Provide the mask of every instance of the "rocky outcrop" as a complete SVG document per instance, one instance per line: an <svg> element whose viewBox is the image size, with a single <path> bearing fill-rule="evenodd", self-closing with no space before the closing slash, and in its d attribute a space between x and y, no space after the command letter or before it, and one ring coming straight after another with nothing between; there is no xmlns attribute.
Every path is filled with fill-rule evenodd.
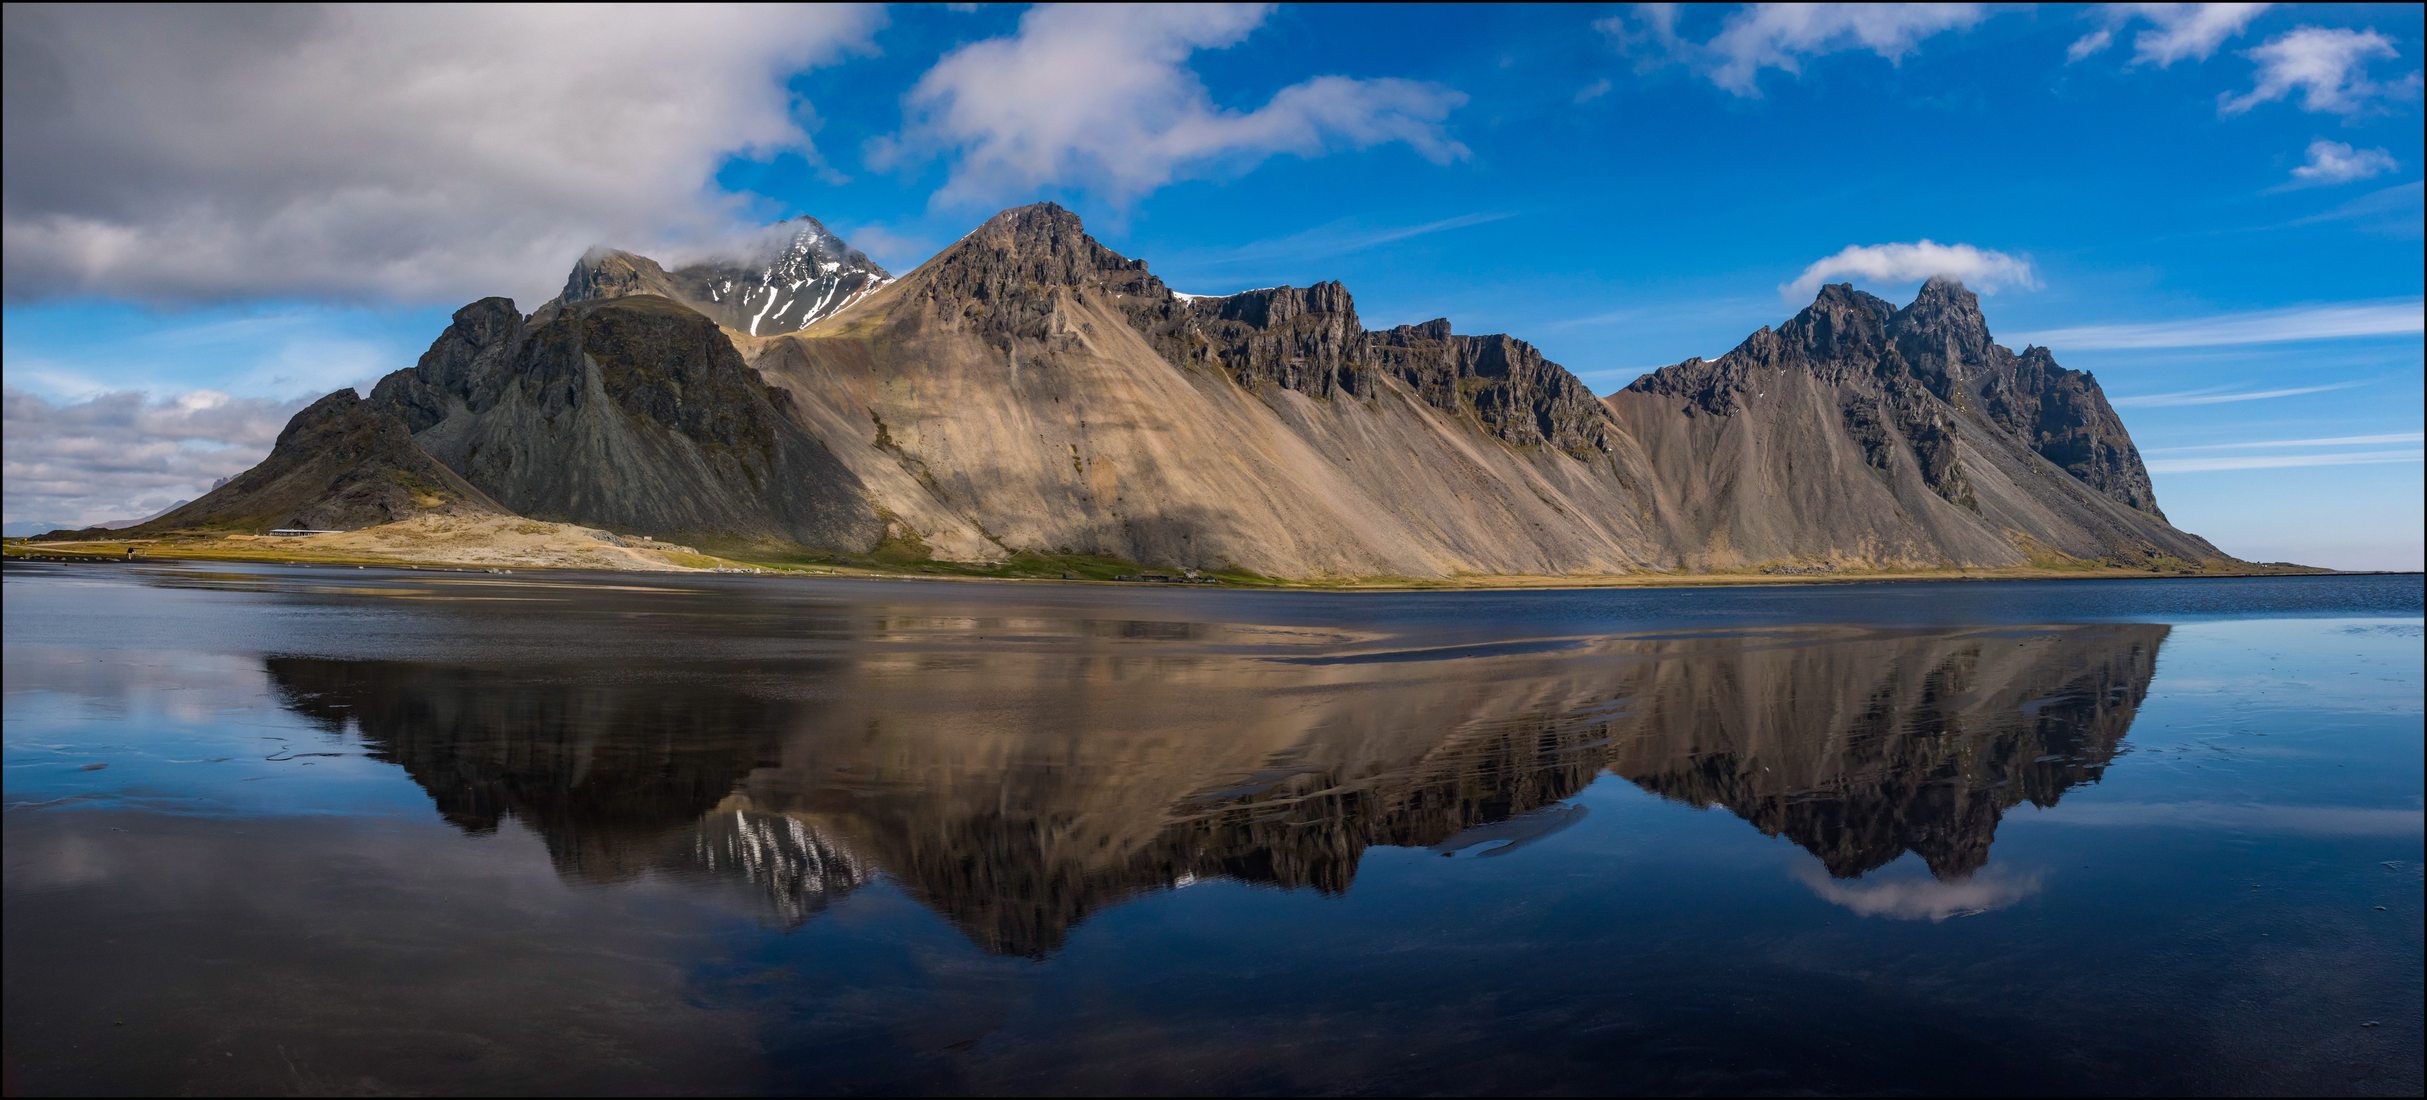
<svg viewBox="0 0 2427 1100"><path fill-rule="evenodd" d="M2047 348L2032 346L2014 358L2009 368L1983 377L1975 391L1984 416L2031 443L2037 453L2084 483L2133 508L2162 518L2148 471L2121 420L2090 373L2061 368Z"/></svg>
<svg viewBox="0 0 2427 1100"><path fill-rule="evenodd" d="M1378 363L1435 408L1477 420L1488 432L1514 447L1550 447L1579 457L1611 450L1612 422L1606 409L1581 381L1527 343L1504 335L1454 336L1447 318L1371 334Z"/></svg>
<svg viewBox="0 0 2427 1100"><path fill-rule="evenodd" d="M584 254L571 271L558 301L568 304L639 295L652 295L680 300L685 296L677 280L652 259L622 250L595 248Z"/></svg>
<svg viewBox="0 0 2427 1100"><path fill-rule="evenodd" d="M1244 387L1278 387L1325 398L1340 394L1365 397L1372 393L1374 358L1370 334L1361 327L1347 288L1336 282L1323 282L1307 288L1281 287L1252 290L1224 297L1174 297L1178 305L1143 310L1145 326L1158 351L1175 363L1227 373Z"/></svg>

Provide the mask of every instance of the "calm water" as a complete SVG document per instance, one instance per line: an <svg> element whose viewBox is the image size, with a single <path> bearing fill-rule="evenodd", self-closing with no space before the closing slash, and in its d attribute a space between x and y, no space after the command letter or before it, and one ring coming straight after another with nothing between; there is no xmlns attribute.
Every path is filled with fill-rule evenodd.
<svg viewBox="0 0 2427 1100"><path fill-rule="evenodd" d="M8 566L5 572L5 1023L11 1085L29 1092L1897 1092L2421 1092L2422 1071L2422 597L2415 577L1420 595L1322 595L930 583L474 574L154 565Z"/></svg>

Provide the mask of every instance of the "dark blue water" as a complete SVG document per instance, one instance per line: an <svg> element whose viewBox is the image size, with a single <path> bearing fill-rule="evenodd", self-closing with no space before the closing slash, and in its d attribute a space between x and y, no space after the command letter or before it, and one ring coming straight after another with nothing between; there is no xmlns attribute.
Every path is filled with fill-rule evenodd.
<svg viewBox="0 0 2427 1100"><path fill-rule="evenodd" d="M6 568L6 1046L12 1085L27 1092L1372 1092L2397 1093L2422 1088L2422 611L2418 576L1334 596L1016 585L114 565Z"/></svg>

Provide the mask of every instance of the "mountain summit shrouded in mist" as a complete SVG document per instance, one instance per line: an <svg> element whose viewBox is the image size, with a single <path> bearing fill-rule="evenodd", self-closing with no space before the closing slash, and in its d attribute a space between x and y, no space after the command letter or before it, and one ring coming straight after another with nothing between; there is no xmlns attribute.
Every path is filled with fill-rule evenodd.
<svg viewBox="0 0 2427 1100"><path fill-rule="evenodd" d="M261 467L141 530L371 526L431 510L490 511L713 542L778 544L851 554L885 545L941 560L988 561L1023 552L1092 554L1162 566L1241 569L1276 576L1606 575L1636 572L1988 567L2071 561L2175 568L2230 559L2165 521L2136 448L2091 376L2059 367L2047 349L1996 345L1971 292L1936 278L1905 308L1837 284L1782 326L1757 332L1725 356L1664 367L1605 400L1521 339L1455 333L1449 320L1367 330L1339 283L1189 297L1093 239L1070 211L1045 203L1006 211L898 280L807 218L754 261L665 268L641 255L596 250L581 258L562 296L526 316L502 298L465 306L415 367L390 374L359 404L335 395L299 416Z"/></svg>

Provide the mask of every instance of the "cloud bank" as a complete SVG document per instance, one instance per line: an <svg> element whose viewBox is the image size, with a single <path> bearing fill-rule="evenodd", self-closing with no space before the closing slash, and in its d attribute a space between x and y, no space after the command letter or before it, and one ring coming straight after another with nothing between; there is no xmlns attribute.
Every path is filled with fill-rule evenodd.
<svg viewBox="0 0 2427 1100"><path fill-rule="evenodd" d="M1444 122L1467 96L1444 86L1402 79L1319 76L1281 89L1263 107L1242 111L1218 107L1188 61L1196 51L1236 46L1264 22L1270 4L1113 6L1047 5L1027 11L1013 35L968 44L944 56L906 96L904 133L871 144L870 162L883 169L943 157L950 161L949 178L934 200L940 205L968 205L1026 196L1047 187L1084 187L1121 204L1182 178L1238 173L1276 155L1317 156L1336 150L1403 144L1437 164L1465 158L1469 151L1448 134Z"/></svg>
<svg viewBox="0 0 2427 1100"><path fill-rule="evenodd" d="M282 295L456 302L503 289L544 296L584 247L607 239L639 246L718 234L750 219L713 182L718 165L733 153L817 155L784 82L790 74L865 47L882 14L872 7L823 5L635 7L606 12L519 6L106 7L9 5L5 14L5 139L0 162L6 281L10 297L89 294L156 301L202 301Z"/></svg>
<svg viewBox="0 0 2427 1100"><path fill-rule="evenodd" d="M0 476L6 481L5 520L13 529L26 522L75 526L147 516L176 501L201 496L217 479L241 473L265 456L285 423L311 398L280 400L234 397L202 389L162 400L133 391L105 393L82 400L57 402L11 387L1 391Z"/></svg>
<svg viewBox="0 0 2427 1100"><path fill-rule="evenodd" d="M1849 247L1809 265L1795 280L1780 287L1782 297L1797 301L1814 296L1822 285L1834 279L1851 277L1873 282L1909 283L1940 275L1957 279L1979 293L1992 293L2005 288L2036 289L2040 284L2027 259L1966 244L1944 245L1925 239L1914 242Z"/></svg>

